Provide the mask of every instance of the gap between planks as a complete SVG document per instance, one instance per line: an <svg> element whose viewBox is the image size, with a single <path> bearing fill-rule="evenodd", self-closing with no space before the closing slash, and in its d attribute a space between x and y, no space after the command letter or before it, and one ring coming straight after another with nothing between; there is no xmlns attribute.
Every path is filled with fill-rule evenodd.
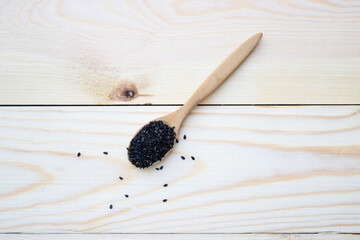
<svg viewBox="0 0 360 240"><path fill-rule="evenodd" d="M160 107L183 106L183 104L51 104L29 105L17 105L8 104L4 105L0 105L0 107L130 107ZM319 104L313 103L315 104L198 104L197 107L218 107L220 106L229 107L233 106L238 107L252 107L250 106L259 107L290 107L313 106L360 106L360 104L355 103L353 104Z"/></svg>

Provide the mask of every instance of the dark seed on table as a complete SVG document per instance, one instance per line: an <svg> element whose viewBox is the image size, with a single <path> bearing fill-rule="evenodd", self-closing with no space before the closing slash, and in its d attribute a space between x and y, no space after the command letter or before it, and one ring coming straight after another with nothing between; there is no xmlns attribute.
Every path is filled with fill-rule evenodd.
<svg viewBox="0 0 360 240"><path fill-rule="evenodd" d="M173 127L170 127L166 124L161 121L152 121L143 127L130 142L130 146L128 148L128 157L130 162L134 165L139 168L146 168L161 160L166 154L169 150L173 148L176 136L176 134Z"/></svg>
<svg viewBox="0 0 360 240"><path fill-rule="evenodd" d="M194 160L195 160L195 157L191 156L191 159Z"/></svg>
<svg viewBox="0 0 360 240"><path fill-rule="evenodd" d="M124 179L120 176L119 179L122 180Z"/></svg>
<svg viewBox="0 0 360 240"><path fill-rule="evenodd" d="M108 152L103 152L104 155L108 155Z"/></svg>
<svg viewBox="0 0 360 240"><path fill-rule="evenodd" d="M163 187L167 187L168 185L169 184L164 184Z"/></svg>
<svg viewBox="0 0 360 240"><path fill-rule="evenodd" d="M112 209L113 207L113 205L110 205L109 208Z"/></svg>
<svg viewBox="0 0 360 240"><path fill-rule="evenodd" d="M128 198L130 196L126 194L125 193L125 197Z"/></svg>
<svg viewBox="0 0 360 240"><path fill-rule="evenodd" d="M184 140L187 138L185 134L183 137Z"/></svg>
<svg viewBox="0 0 360 240"><path fill-rule="evenodd" d="M167 199L163 199L163 202L167 202Z"/></svg>
<svg viewBox="0 0 360 240"><path fill-rule="evenodd" d="M183 156L180 157L184 160L185 160L185 157Z"/></svg>
<svg viewBox="0 0 360 240"><path fill-rule="evenodd" d="M161 171L163 168L163 166L161 166L160 169Z"/></svg>
<svg viewBox="0 0 360 240"><path fill-rule="evenodd" d="M77 157L80 157L81 153L79 151L77 154Z"/></svg>
<svg viewBox="0 0 360 240"><path fill-rule="evenodd" d="M174 140L177 142L175 143L179 143L178 139Z"/></svg>
<svg viewBox="0 0 360 240"><path fill-rule="evenodd" d="M159 168L156 168L156 170L159 170Z"/></svg>

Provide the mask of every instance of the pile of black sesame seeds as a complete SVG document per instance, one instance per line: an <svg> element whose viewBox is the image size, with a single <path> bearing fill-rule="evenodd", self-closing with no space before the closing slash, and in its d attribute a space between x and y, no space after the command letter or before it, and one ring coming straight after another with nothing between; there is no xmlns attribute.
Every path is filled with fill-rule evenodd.
<svg viewBox="0 0 360 240"><path fill-rule="evenodd" d="M143 127L131 141L129 147L127 148L128 152L128 158L132 164L139 168L146 168L161 160L166 154L169 151L173 148L176 135L173 126L172 128L165 124L161 121L153 121Z"/></svg>

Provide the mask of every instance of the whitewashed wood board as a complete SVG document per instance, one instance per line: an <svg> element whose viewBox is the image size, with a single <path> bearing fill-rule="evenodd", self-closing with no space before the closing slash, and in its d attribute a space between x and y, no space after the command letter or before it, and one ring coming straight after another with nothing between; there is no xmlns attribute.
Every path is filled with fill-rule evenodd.
<svg viewBox="0 0 360 240"><path fill-rule="evenodd" d="M215 94L206 99L203 103L311 103L360 103L360 1L335 0L327 1L259 0L255 1L231 0L216 1L212 0L193 1L189 0L173 0L159 1L155 0L133 1L101 0L97 1L77 0L27 0L20 3L16 1L1 1L0 9L0 104L111 104L126 103L144 104L183 103L220 62L245 40L257 32L264 32L264 37L251 56ZM122 86L127 81L136 84L140 97L128 102L116 97Z"/></svg>
<svg viewBox="0 0 360 240"><path fill-rule="evenodd" d="M215 239L232 240L234 239L239 240L245 239L266 240L332 240L353 240L360 239L360 235L346 234L333 234L328 234L0 234L0 239L15 240L20 240L24 239L29 240L35 240L52 239L56 240L69 239L76 239L80 240L84 239L88 240L123 239L121 240L129 239L133 239L137 240L144 239L149 240L154 239L187 240L191 240L195 239L200 240L211 240Z"/></svg>
<svg viewBox="0 0 360 240"><path fill-rule="evenodd" d="M187 134L187 140L182 140L163 163L164 169L158 172L155 168L140 170L133 167L128 162L125 148L133 135L144 123L171 111L177 107L125 107L1 107L0 113L0 232L47 233L194 233L315 232L360 232L360 106L256 107L198 107L189 117L179 135ZM180 155L186 156L186 160L181 160ZM193 162L189 156L193 156L197 159ZM81 157L75 156L80 151ZM123 194L130 194L128 199ZM109 209L111 203L114 209ZM166 182L169 186L164 188Z"/></svg>

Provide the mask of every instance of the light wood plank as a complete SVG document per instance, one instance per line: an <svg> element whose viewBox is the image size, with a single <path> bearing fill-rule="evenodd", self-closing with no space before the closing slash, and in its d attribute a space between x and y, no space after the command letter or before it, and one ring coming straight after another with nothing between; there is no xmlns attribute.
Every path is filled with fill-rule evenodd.
<svg viewBox="0 0 360 240"><path fill-rule="evenodd" d="M299 232L360 232L360 106L336 107L198 107L189 117L179 135L187 134L187 140L182 140L164 162L162 171L156 171L154 167L143 170L136 169L128 162L125 148L136 130L144 123L175 109L174 107L2 107L0 111L0 232L49 233L210 233ZM186 156L186 161L181 160L180 155ZM103 151L107 151L110 155L103 155ZM190 156L194 156L196 161L190 160ZM169 200L165 203L161 202L164 198ZM81 157L75 156L80 151ZM128 199L123 194L130 194ZM109 209L111 203L114 209ZM166 182L169 186L164 188Z"/></svg>
<svg viewBox="0 0 360 240"><path fill-rule="evenodd" d="M16 1L1 1L0 6L1 35L0 40L0 104L106 104L183 103L224 58L255 32L264 32L264 38L249 58L216 93L203 102L206 103L360 103L360 1L333 0L329 1L317 0L280 0L243 1L229 0L222 1L208 0L199 1L183 0L158 1L154 0L132 1L115 1L57 0L47 1L27 0L20 4ZM137 88L139 96L131 101L125 101L120 88L124 87Z"/></svg>
<svg viewBox="0 0 360 240"><path fill-rule="evenodd" d="M72 239L80 240L84 239L89 240L97 239L95 240L112 239L140 239L144 239L148 240L155 239L168 239L175 240L179 239L184 240L191 240L195 239L200 240L216 240L220 239L225 240L234 240L232 239L240 240L244 239L269 240L336 240L340 239L343 240L351 240L360 239L360 235L344 234L15 234L17 235L9 234L0 234L0 238L11 240L25 239L30 240L55 239L53 240Z"/></svg>

